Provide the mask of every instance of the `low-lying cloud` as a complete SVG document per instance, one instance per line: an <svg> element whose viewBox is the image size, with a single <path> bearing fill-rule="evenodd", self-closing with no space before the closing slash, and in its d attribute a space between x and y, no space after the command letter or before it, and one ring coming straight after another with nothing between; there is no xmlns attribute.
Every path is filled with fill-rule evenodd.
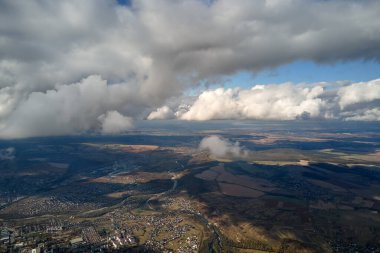
<svg viewBox="0 0 380 253"><path fill-rule="evenodd" d="M164 106L157 109L157 110L150 113L147 118L149 120L156 120L171 119L175 118L174 111L173 113L172 109L167 106Z"/></svg>
<svg viewBox="0 0 380 253"><path fill-rule="evenodd" d="M116 111L109 111L105 114L101 115L98 119L100 120L101 124L101 132L104 134L119 134L124 132L132 128L133 126L133 120L129 117L124 116L118 112Z"/></svg>
<svg viewBox="0 0 380 253"><path fill-rule="evenodd" d="M65 85L57 85L54 89L43 92L33 92L25 99L18 102L18 105L2 124L0 132L0 137L25 137L47 135L61 135L75 133L79 133L85 131L98 131L106 133L111 133L122 132L131 127L130 123L131 119L121 121L122 113L131 114L129 108L124 107L125 102L129 100L133 100L133 92L126 86L122 84L108 85L106 81L99 76L91 76L77 83Z"/></svg>
<svg viewBox="0 0 380 253"><path fill-rule="evenodd" d="M246 158L248 154L248 152L245 148L241 147L239 142L231 142L228 140L220 136L215 135L211 135L202 139L199 145L199 149L208 151L212 155L218 158L230 158L239 159Z"/></svg>
<svg viewBox="0 0 380 253"><path fill-rule="evenodd" d="M367 82L357 83L327 83L305 84L297 84L287 83L275 85L256 85L249 89L233 88L226 89L222 88L204 91L198 96L192 104L175 109L177 118L184 120L191 120L240 119L279 120L290 120L315 118L353 120L380 120L379 108L380 102L380 79Z"/></svg>
<svg viewBox="0 0 380 253"><path fill-rule="evenodd" d="M16 151L14 147L7 147L9 148L0 149L0 160L13 160L15 157L15 151Z"/></svg>
<svg viewBox="0 0 380 253"><path fill-rule="evenodd" d="M356 83L343 87L339 90L337 94L339 98L339 106L343 109L349 106L358 104L363 103L375 101L379 102L380 98L380 79L378 79L373 81ZM377 103L379 107L380 103Z"/></svg>

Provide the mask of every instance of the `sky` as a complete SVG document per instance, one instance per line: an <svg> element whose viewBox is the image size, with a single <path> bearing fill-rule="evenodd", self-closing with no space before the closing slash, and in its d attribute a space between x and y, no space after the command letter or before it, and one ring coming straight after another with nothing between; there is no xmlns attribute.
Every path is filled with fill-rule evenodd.
<svg viewBox="0 0 380 253"><path fill-rule="evenodd" d="M60 1L38 0L22 1L0 0L0 138L20 138L36 136L65 135L93 132L101 134L119 134L134 128L136 120L168 120L195 121L222 120L306 120L380 121L380 3L375 0L333 0L329 1L313 0L175 0L117 0L66 0Z"/></svg>
<svg viewBox="0 0 380 253"><path fill-rule="evenodd" d="M357 60L347 61L330 64L318 64L313 62L300 60L279 67L274 69L271 69L254 74L247 72L241 72L230 77L231 81L227 86L230 87L238 86L245 87L256 84L280 83L289 82L297 83L308 82L319 82L328 81L330 82L347 80L356 82L373 80L379 78L380 68L380 62L372 60L367 61Z"/></svg>
<svg viewBox="0 0 380 253"><path fill-rule="evenodd" d="M247 71L242 71L228 76L224 82L218 83L211 86L214 88L223 87L228 88L239 87L248 88L254 85L267 84L279 84L287 82L299 83L308 82L325 82L348 81L356 82L369 81L379 78L380 68L380 62L376 60L355 60L345 61L328 64L319 64L311 61L300 60L277 67L255 73ZM192 88L186 91L186 94L191 95L199 95L204 89L204 87L199 87L195 88Z"/></svg>

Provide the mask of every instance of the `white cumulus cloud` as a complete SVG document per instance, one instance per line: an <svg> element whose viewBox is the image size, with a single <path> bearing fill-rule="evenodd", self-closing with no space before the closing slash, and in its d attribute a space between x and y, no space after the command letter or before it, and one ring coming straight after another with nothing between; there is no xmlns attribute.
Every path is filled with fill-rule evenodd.
<svg viewBox="0 0 380 253"><path fill-rule="evenodd" d="M248 155L248 151L244 149L244 148L240 146L239 142L234 143L222 137L216 135L212 135L202 139L199 145L199 149L202 150L206 150L216 157L222 158L226 157L239 158L243 158L247 156Z"/></svg>
<svg viewBox="0 0 380 253"><path fill-rule="evenodd" d="M104 134L119 134L124 132L132 128L133 126L133 120L129 117L124 116L118 112L116 111L108 111L107 113L102 115L98 117L98 119L101 123L101 132Z"/></svg>
<svg viewBox="0 0 380 253"><path fill-rule="evenodd" d="M295 119L300 116L306 113L312 117L320 116L325 108L325 103L320 97L324 91L321 86L310 87L310 88L288 84L277 85L255 86L250 89L225 89L221 88L203 92L187 112L181 115L181 119L188 120L234 119L266 119L289 120Z"/></svg>
<svg viewBox="0 0 380 253"><path fill-rule="evenodd" d="M380 79L365 82L353 83L347 82L343 82L300 84L289 83L265 85L256 85L251 88L220 88L204 91L199 96L192 100L188 99L189 104L185 105L181 104L177 107L173 106L172 109L178 119L202 121L206 120L231 119L285 120L306 119L314 118L323 119L360 120L371 120L375 121L380 120L377 113L380 109Z"/></svg>
<svg viewBox="0 0 380 253"><path fill-rule="evenodd" d="M174 113L172 110L172 109L165 105L165 106L159 108L155 111L153 111L148 115L147 119L150 120L156 120L171 119L175 117Z"/></svg>
<svg viewBox="0 0 380 253"><path fill-rule="evenodd" d="M360 110L352 112L348 112L346 115L345 119L347 120L358 121L380 121L380 108L374 108L372 109L364 110Z"/></svg>
<svg viewBox="0 0 380 253"><path fill-rule="evenodd" d="M342 88L338 91L339 102L340 108L344 108L351 105L365 102L369 102L380 99L380 79L376 79L378 80L373 80L366 83L362 82L353 84Z"/></svg>
<svg viewBox="0 0 380 253"><path fill-rule="evenodd" d="M107 82L98 76L90 76L77 83L62 85L58 85L53 89L42 92L34 92L29 94L26 98L19 102L17 107L0 128L0 137L7 138L56 135L60 135L100 130L98 117L104 114L108 111L117 109L127 113L132 113L129 108L123 108L125 101L134 99L128 87L122 84L108 85Z"/></svg>

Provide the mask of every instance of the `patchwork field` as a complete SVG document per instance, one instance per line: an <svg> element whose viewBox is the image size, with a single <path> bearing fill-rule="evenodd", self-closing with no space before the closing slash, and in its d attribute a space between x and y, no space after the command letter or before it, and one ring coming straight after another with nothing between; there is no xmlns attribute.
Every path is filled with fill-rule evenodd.
<svg viewBox="0 0 380 253"><path fill-rule="evenodd" d="M29 250L40 242L67 250L71 248L71 241L84 241L77 247L84 252L95 245L114 250L127 250L131 252L270 252L287 253L308 252L313 253L380 252L380 170L379 165L380 135L375 133L361 133L357 129L349 133L334 133L317 130L297 130L298 135L288 130L271 130L259 132L245 128L244 129L208 130L167 136L163 134L104 137L84 137L35 139L0 143L8 150L16 150L15 155L0 161L0 233L13 236L14 244L0 243L0 252L21 242L27 242L21 249ZM199 143L210 134L219 134L236 152L215 155L211 150L200 149Z"/></svg>

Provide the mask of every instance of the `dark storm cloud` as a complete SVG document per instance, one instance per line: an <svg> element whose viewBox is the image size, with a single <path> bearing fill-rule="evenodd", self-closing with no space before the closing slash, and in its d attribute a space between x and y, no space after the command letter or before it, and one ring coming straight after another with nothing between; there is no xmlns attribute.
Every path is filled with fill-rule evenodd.
<svg viewBox="0 0 380 253"><path fill-rule="evenodd" d="M186 88L243 70L258 71L300 59L306 59L323 63L329 63L353 59L380 60L380 6L377 1L366 1L236 0L201 1L197 0L181 0L133 1L124 6L114 1L103 0L63 1L34 0L26 1L0 0L0 137L13 137L55 134L64 134L95 129L102 130L102 119L107 115L125 117L125 122L119 126L129 126L129 117L142 117L147 110L162 106L168 98L180 95ZM111 94L112 85L118 85L117 100L111 95L104 96L100 101L91 99L91 90L97 90L101 81L105 82L106 93ZM82 89L89 80L95 80L90 88ZM72 96L83 102L74 102L68 107ZM64 118L56 112L65 112Z"/></svg>

